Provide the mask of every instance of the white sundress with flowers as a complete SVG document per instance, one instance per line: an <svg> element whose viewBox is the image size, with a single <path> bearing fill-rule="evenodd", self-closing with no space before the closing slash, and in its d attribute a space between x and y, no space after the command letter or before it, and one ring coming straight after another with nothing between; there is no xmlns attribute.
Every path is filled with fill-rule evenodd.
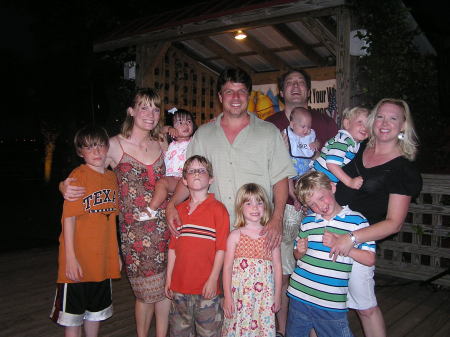
<svg viewBox="0 0 450 337"><path fill-rule="evenodd" d="M270 336L274 337L276 333L275 320L275 314L273 311L275 288L272 261L272 254L264 249L265 236L254 239L246 235L241 233L235 252L232 273L232 292L235 309L232 319L225 318L222 332L222 336L232 337L233 336L256 336L261 337Z"/></svg>

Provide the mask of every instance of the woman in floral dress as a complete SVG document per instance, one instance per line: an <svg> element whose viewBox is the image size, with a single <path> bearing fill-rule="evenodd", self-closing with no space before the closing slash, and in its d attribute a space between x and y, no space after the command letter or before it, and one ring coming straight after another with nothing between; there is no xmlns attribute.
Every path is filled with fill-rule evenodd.
<svg viewBox="0 0 450 337"><path fill-rule="evenodd" d="M156 319L156 337L165 337L167 332L170 302L165 296L164 292L167 246L170 235L166 225L164 208L166 203L161 205L158 217L149 221L139 221L141 213L145 211L152 197L156 181L160 179L165 173L163 150L167 148L167 144L161 140L160 106L161 102L159 95L153 89L140 89L134 95L127 110L127 115L122 127L121 133L111 138L106 165L111 166L117 175L119 188L119 219L122 256L124 260L127 275L136 298L135 307L136 328L138 337L147 337L154 312ZM64 183L65 187L64 197L69 200L82 197L84 192L83 188L74 186L68 186L71 181L67 179Z"/></svg>
<svg viewBox="0 0 450 337"><path fill-rule="evenodd" d="M236 229L230 233L227 242L227 249L223 268L224 308L225 318L222 331L222 336L232 337L237 336L254 336L263 337L270 336L274 337L276 332L275 319L275 313L280 309L281 301L281 260L279 247L269 251L265 248L266 235L260 235L264 225L266 225L270 217L270 208L266 194L261 186L252 183L244 185L238 190L236 200Z"/></svg>

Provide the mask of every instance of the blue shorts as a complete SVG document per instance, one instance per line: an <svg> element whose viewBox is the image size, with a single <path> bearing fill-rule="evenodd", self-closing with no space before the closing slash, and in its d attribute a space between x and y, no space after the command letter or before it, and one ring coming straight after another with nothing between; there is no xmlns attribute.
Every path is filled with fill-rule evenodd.
<svg viewBox="0 0 450 337"><path fill-rule="evenodd" d="M289 302L289 307L286 328L286 337L309 337L310 330L314 328L319 337L353 337L348 323L347 312L340 312L324 310L291 298Z"/></svg>

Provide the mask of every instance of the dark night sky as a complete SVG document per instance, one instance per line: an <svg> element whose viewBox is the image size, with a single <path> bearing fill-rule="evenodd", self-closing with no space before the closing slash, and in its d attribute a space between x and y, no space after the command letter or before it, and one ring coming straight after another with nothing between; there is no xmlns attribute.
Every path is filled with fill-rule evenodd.
<svg viewBox="0 0 450 337"><path fill-rule="evenodd" d="M35 132L37 124L42 117L49 115L55 116L65 122L75 115L79 116L90 109L89 102L78 101L76 97L87 97L92 88L88 87L89 77L86 70L92 59L91 44L96 32L106 29L114 23L156 11L154 2L134 0L127 1L125 9L123 1L114 0L78 1L64 1L50 0L43 2L17 0L2 2L0 13L1 50L2 66L4 72L3 81L8 89L1 105L3 111L16 111L3 116L5 122L0 129L0 135L4 136L13 133L9 122L14 123L18 116L27 116L22 121L22 133ZM443 1L404 0L406 6L412 8L412 13L438 53L449 54L450 44L450 27ZM157 11L165 11L175 6L176 1L166 1L158 3ZM17 110L20 105L20 114Z"/></svg>

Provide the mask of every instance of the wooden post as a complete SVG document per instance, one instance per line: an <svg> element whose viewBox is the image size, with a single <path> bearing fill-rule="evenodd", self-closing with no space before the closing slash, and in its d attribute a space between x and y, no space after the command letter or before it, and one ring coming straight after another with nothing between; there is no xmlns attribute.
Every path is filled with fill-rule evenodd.
<svg viewBox="0 0 450 337"><path fill-rule="evenodd" d="M336 80L337 92L336 97L338 114L341 114L345 108L350 106L350 84L351 72L350 51L349 53L350 45L350 29L351 23L349 10L341 6L337 11L337 39L336 62Z"/></svg>
<svg viewBox="0 0 450 337"><path fill-rule="evenodd" d="M137 45L136 52L136 61L137 65L136 82L137 87L154 87L154 75L153 71L156 63L160 61L164 56L170 46L170 42L165 41L161 42L156 42L149 44L145 43Z"/></svg>

